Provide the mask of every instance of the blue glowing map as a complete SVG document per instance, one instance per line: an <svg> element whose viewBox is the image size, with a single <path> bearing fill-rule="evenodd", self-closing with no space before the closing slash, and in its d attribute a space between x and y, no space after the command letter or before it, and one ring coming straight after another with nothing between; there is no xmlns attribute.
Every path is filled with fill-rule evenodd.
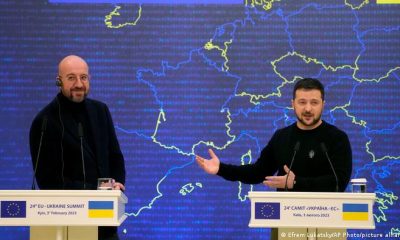
<svg viewBox="0 0 400 240"><path fill-rule="evenodd" d="M351 0L289 1L282 0L208 1L66 1L0 1L1 26L0 31L0 101L0 175L1 189L30 189L32 174L28 137L31 121L38 111L54 98L58 90L54 84L58 63L65 55L76 54L88 60L91 76L91 97L107 103L113 116L116 130L126 162L127 174L128 217L119 229L121 239L268 239L270 230L261 228L249 228L250 210L249 191L275 191L262 185L246 185L239 182L227 182L221 178L204 173L194 161L194 155L198 154L208 157L207 149L212 148L223 162L237 165L255 162L260 152L275 131L296 121L291 105L292 89L295 81L304 77L320 78L326 89L326 104L322 119L337 126L348 134L353 150L353 178L367 178L369 192L375 192L377 197L374 208L375 230L350 230L354 233L377 234L400 233L400 210L399 206L400 180L400 4L379 4L386 1ZM22 227L1 227L0 231L1 239L27 239L30 231Z"/></svg>

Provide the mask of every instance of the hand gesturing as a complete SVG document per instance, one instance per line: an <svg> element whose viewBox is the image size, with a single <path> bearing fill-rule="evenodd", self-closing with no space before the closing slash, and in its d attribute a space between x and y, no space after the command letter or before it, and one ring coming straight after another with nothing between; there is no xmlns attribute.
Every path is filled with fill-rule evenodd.
<svg viewBox="0 0 400 240"><path fill-rule="evenodd" d="M212 149L208 149L211 159L205 159L197 155L196 156L196 161L201 168L206 172L210 174L217 174L219 170L220 162L219 158L216 156Z"/></svg>

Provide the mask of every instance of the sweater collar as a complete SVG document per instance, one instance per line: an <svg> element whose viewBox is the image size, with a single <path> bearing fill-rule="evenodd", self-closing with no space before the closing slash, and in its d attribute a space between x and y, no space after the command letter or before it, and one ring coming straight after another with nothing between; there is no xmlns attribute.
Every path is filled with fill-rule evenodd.
<svg viewBox="0 0 400 240"><path fill-rule="evenodd" d="M80 112L84 112L85 110L85 105L86 99L81 102L74 102L69 99L60 92L59 94L58 92L57 98L62 106L67 109L73 112L79 113Z"/></svg>
<svg viewBox="0 0 400 240"><path fill-rule="evenodd" d="M305 130L301 129L297 126L297 122L295 123L294 124L295 131L296 131L301 134L313 134L319 132L326 126L326 122L323 120L322 119L322 123L317 127L313 129L309 130Z"/></svg>

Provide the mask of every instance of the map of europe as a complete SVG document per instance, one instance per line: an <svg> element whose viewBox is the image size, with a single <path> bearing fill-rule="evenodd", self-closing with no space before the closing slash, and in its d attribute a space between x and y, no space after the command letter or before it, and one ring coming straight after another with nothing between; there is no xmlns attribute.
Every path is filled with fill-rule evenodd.
<svg viewBox="0 0 400 240"><path fill-rule="evenodd" d="M106 102L110 108L127 167L127 219L119 229L122 239L266 239L270 229L248 227L250 212L249 191L276 191L261 185L248 185L237 182L228 182L219 177L206 174L197 165L194 159L196 154L208 156L207 149L212 148L223 162L237 165L254 163L274 132L297 121L291 106L293 84L299 79L306 77L319 78L324 85L327 97L322 119L337 126L348 134L353 150L353 178L364 178L368 180L367 191L376 193L374 212L375 230L349 230L354 232L373 233L400 233L399 203L400 185L399 179L400 141L400 23L400 4L380 4L369 0L313 1L191 1L187 2L137 1L127 3L108 1L49 1L44 4L24 3L2 3L1 17L10 24L2 28L0 51L2 55L1 83L6 86L0 93L2 108L0 133L2 158L0 166L13 166L14 171L1 172L1 179L23 179L10 188L24 189L29 186L31 176L22 176L20 172L31 172L29 148L15 152L13 147L27 144L30 123L37 111L53 98L57 90L48 82L55 77L57 60L72 52L86 58L91 68L92 82L90 97ZM21 98L33 99L27 103L21 102ZM3 231L12 235L12 229Z"/></svg>

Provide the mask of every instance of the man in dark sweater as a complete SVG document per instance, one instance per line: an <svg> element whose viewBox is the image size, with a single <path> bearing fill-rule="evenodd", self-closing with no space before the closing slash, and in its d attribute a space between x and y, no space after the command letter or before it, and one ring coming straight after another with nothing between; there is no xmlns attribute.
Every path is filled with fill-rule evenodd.
<svg viewBox="0 0 400 240"><path fill-rule="evenodd" d="M293 93L292 106L297 117L296 123L276 131L256 162L252 164L237 166L222 163L210 148L209 153L212 158L208 160L196 155L196 161L207 173L216 174L227 180L253 184L262 183L279 191L286 190L293 191L326 192L344 191L350 179L352 168L352 151L347 135L336 127L322 120L321 117L325 103L324 98L324 86L316 79L307 78L298 81L294 87Z"/></svg>
<svg viewBox="0 0 400 240"><path fill-rule="evenodd" d="M30 147L35 176L40 189L97 189L97 179L107 177L115 179L114 189L124 190L125 176L125 163L116 135L112 119L108 107L104 103L87 98L90 78L88 65L83 59L77 56L72 55L64 58L59 64L59 71L56 84L60 87L60 92L33 120L30 131ZM99 227L99 239L118 239L116 227ZM43 135L39 158L37 158L40 141L42 133ZM83 160L81 154L81 137L83 145Z"/></svg>

